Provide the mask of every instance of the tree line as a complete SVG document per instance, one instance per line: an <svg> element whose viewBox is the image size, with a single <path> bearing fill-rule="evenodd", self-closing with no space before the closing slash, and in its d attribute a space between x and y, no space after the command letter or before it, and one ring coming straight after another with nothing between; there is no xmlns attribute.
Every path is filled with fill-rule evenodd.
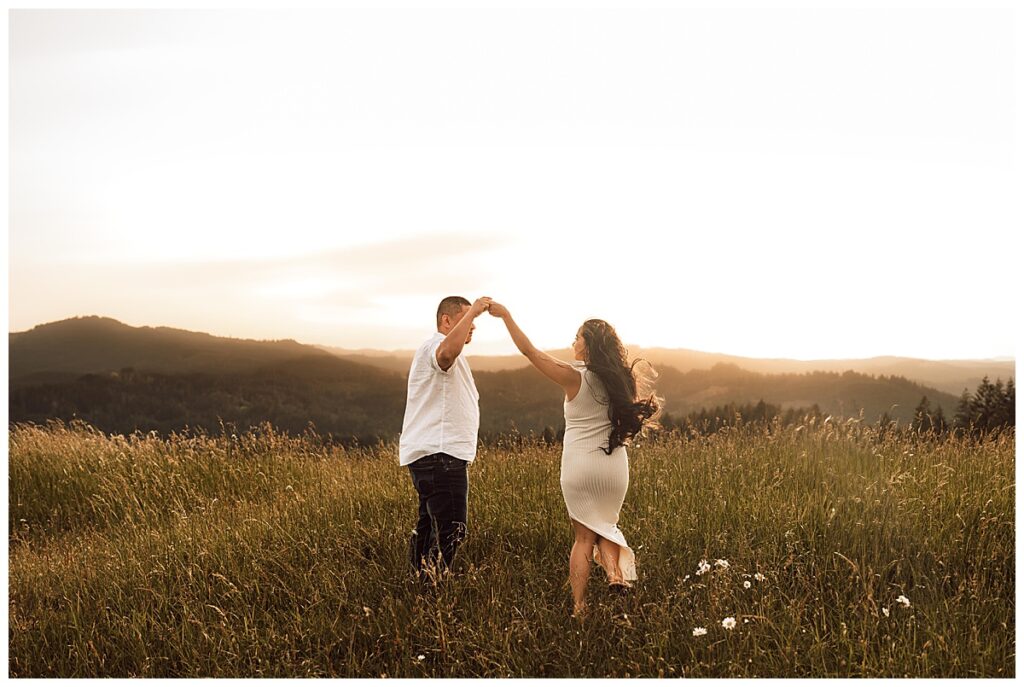
<svg viewBox="0 0 1024 687"><path fill-rule="evenodd" d="M394 439L400 433L405 401L405 381L401 376L342 361L323 362L313 358L298 360L249 374L161 374L125 368L116 373L83 375L71 381L10 388L10 421L43 424L49 419L82 420L108 433L158 432L163 435L192 428L215 432L223 425L244 430L268 422L281 431L300 435L311 427L329 440L347 444L373 444ZM877 379L855 374L841 375L819 373L781 377L783 384L805 383L798 396L824 399L799 405L768 401L719 403L707 408L688 405L685 399L707 371L688 375L667 369L660 381L670 409L660 419L663 430L705 435L730 427L754 423L792 425L823 416L849 416L844 407L863 408L863 417L884 427L943 432L954 430L978 433L1014 424L1014 381L990 383L987 376L973 395L964 390L954 417L948 417L941 404L925 394L912 416L906 410L895 418L877 410L883 403L875 397L887 389L898 402L916 390L908 380ZM480 439L485 443L537 438L551 445L562 441L562 398L559 391L531 369L477 374L481 398ZM731 374L736 395L757 398L743 371L723 367L711 382L725 383ZM837 403L842 397L872 399L872 404ZM948 409L954 405L948 399L939 397Z"/></svg>
<svg viewBox="0 0 1024 687"><path fill-rule="evenodd" d="M794 407L784 408L780 405L766 402L762 399L755 403L729 403L708 409L704 408L677 417L665 412L659 420L663 430L677 431L689 434L711 435L725 428L749 425L781 424L786 427L806 422L811 418L819 418L824 415L818 405L814 404L810 407Z"/></svg>
<svg viewBox="0 0 1024 687"><path fill-rule="evenodd" d="M993 384L986 375L972 395L966 387L960 396L954 417L947 418L941 407L933 409L927 396L923 396L915 409L911 427L914 431L923 432L947 433L952 432L979 435L996 430L1015 426L1015 385L1012 377L1005 384L999 379Z"/></svg>

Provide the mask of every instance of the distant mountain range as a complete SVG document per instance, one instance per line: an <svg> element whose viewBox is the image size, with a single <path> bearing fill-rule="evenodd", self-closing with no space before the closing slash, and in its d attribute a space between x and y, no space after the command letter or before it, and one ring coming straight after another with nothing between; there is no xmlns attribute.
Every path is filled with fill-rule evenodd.
<svg viewBox="0 0 1024 687"><path fill-rule="evenodd" d="M311 421L319 431L369 440L394 437L400 430L405 401L405 383L411 352L350 351L283 341L240 340L163 327L132 327L106 317L80 317L44 325L9 335L10 420L41 422L48 418L83 418L108 431L129 432L138 429L166 432L189 426L215 430L222 420L243 427L265 421L297 433ZM657 388L673 416L730 403L754 403L761 400L788 408L809 408L816 405L824 412L852 417L862 410L870 422L885 414L907 421L923 395L952 416L959 391L975 388L983 376L1006 379L1013 376L1012 361L929 361L901 358L877 358L859 361L812 361L762 360L674 349L646 349L631 352L654 363L660 375ZM560 428L563 422L560 390L526 365L522 356L468 356L481 393L481 434ZM568 350L551 352L569 360Z"/></svg>
<svg viewBox="0 0 1024 687"><path fill-rule="evenodd" d="M1005 380L1015 376L1015 362L1011 360L950 360L936 361L904 357L885 356L862 359L830 359L806 361L786 359L761 359L683 349L647 348L629 348L630 358L644 358L660 370L664 365L682 372L710 369L720 364L732 365L748 371L766 374L781 374L852 371L867 375L901 376L918 383L957 396L965 389L973 391L986 375L992 380L999 378ZM408 371L413 351L382 352L364 349L356 350L325 346L318 347L348 360L404 373ZM473 371L493 371L518 369L530 366L524 356L478 356L466 352ZM552 355L567 361L572 359L572 352L567 348L547 351Z"/></svg>

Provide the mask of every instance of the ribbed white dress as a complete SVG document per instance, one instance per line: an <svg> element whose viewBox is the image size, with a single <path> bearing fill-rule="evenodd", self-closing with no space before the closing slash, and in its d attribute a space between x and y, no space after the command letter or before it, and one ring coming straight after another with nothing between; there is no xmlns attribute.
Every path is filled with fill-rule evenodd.
<svg viewBox="0 0 1024 687"><path fill-rule="evenodd" d="M627 492L629 479L628 460L626 448L619 446L608 456L600 447L607 447L612 426L608 414L608 399L603 382L581 362L574 366L581 374L581 389L573 399L564 401L566 428L564 434L560 483L569 516L600 536L619 545L619 567L626 580L636 580L635 556L617 526L620 510ZM599 550L595 545L594 560L601 565Z"/></svg>

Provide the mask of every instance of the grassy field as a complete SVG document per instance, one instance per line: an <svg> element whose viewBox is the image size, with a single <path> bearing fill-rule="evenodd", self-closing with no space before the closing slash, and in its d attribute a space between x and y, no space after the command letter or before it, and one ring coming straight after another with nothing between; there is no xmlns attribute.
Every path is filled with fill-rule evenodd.
<svg viewBox="0 0 1024 687"><path fill-rule="evenodd" d="M391 445L356 451L325 447L314 435L290 439L267 430L236 437L107 437L82 426L13 427L10 436L9 670L12 677L211 676L494 677L1013 676L1015 663L1014 434L975 441L883 434L855 423L828 423L793 429L732 430L707 438L662 437L631 449L631 485L619 524L636 552L640 582L626 598L609 597L595 572L589 592L592 614L583 625L571 618L566 563L572 536L558 487L559 447L483 448L470 471L470 536L459 553L459 577L434 595L420 596L407 575L404 553L415 513L415 492ZM712 570L697 575L702 558Z"/></svg>

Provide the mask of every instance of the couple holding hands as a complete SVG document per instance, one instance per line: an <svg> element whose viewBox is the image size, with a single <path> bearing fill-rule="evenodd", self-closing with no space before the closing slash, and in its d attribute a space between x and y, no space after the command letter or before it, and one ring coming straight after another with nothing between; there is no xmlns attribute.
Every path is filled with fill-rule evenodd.
<svg viewBox="0 0 1024 687"><path fill-rule="evenodd" d="M536 349L514 320L506 307L486 297L472 302L456 296L441 300L436 313L437 332L414 353L408 380L408 392L399 452L400 465L408 466L419 500L418 519L408 547L410 562L421 580L450 569L458 546L467 533L468 489L467 467L475 459L479 424L479 395L463 347L471 341L476 319L485 312L502 319L517 348L541 373L564 389L565 428L561 464L561 489L575 536L569 559L569 577L576 617L586 610L585 593L592 559L604 568L610 589L624 591L636 577L634 556L617 524L629 480L626 443L654 421L660 409L660 402L650 391L650 378L638 373L627 360L626 351L615 330L605 320L589 319L578 328L572 348L575 362L565 362Z"/></svg>

